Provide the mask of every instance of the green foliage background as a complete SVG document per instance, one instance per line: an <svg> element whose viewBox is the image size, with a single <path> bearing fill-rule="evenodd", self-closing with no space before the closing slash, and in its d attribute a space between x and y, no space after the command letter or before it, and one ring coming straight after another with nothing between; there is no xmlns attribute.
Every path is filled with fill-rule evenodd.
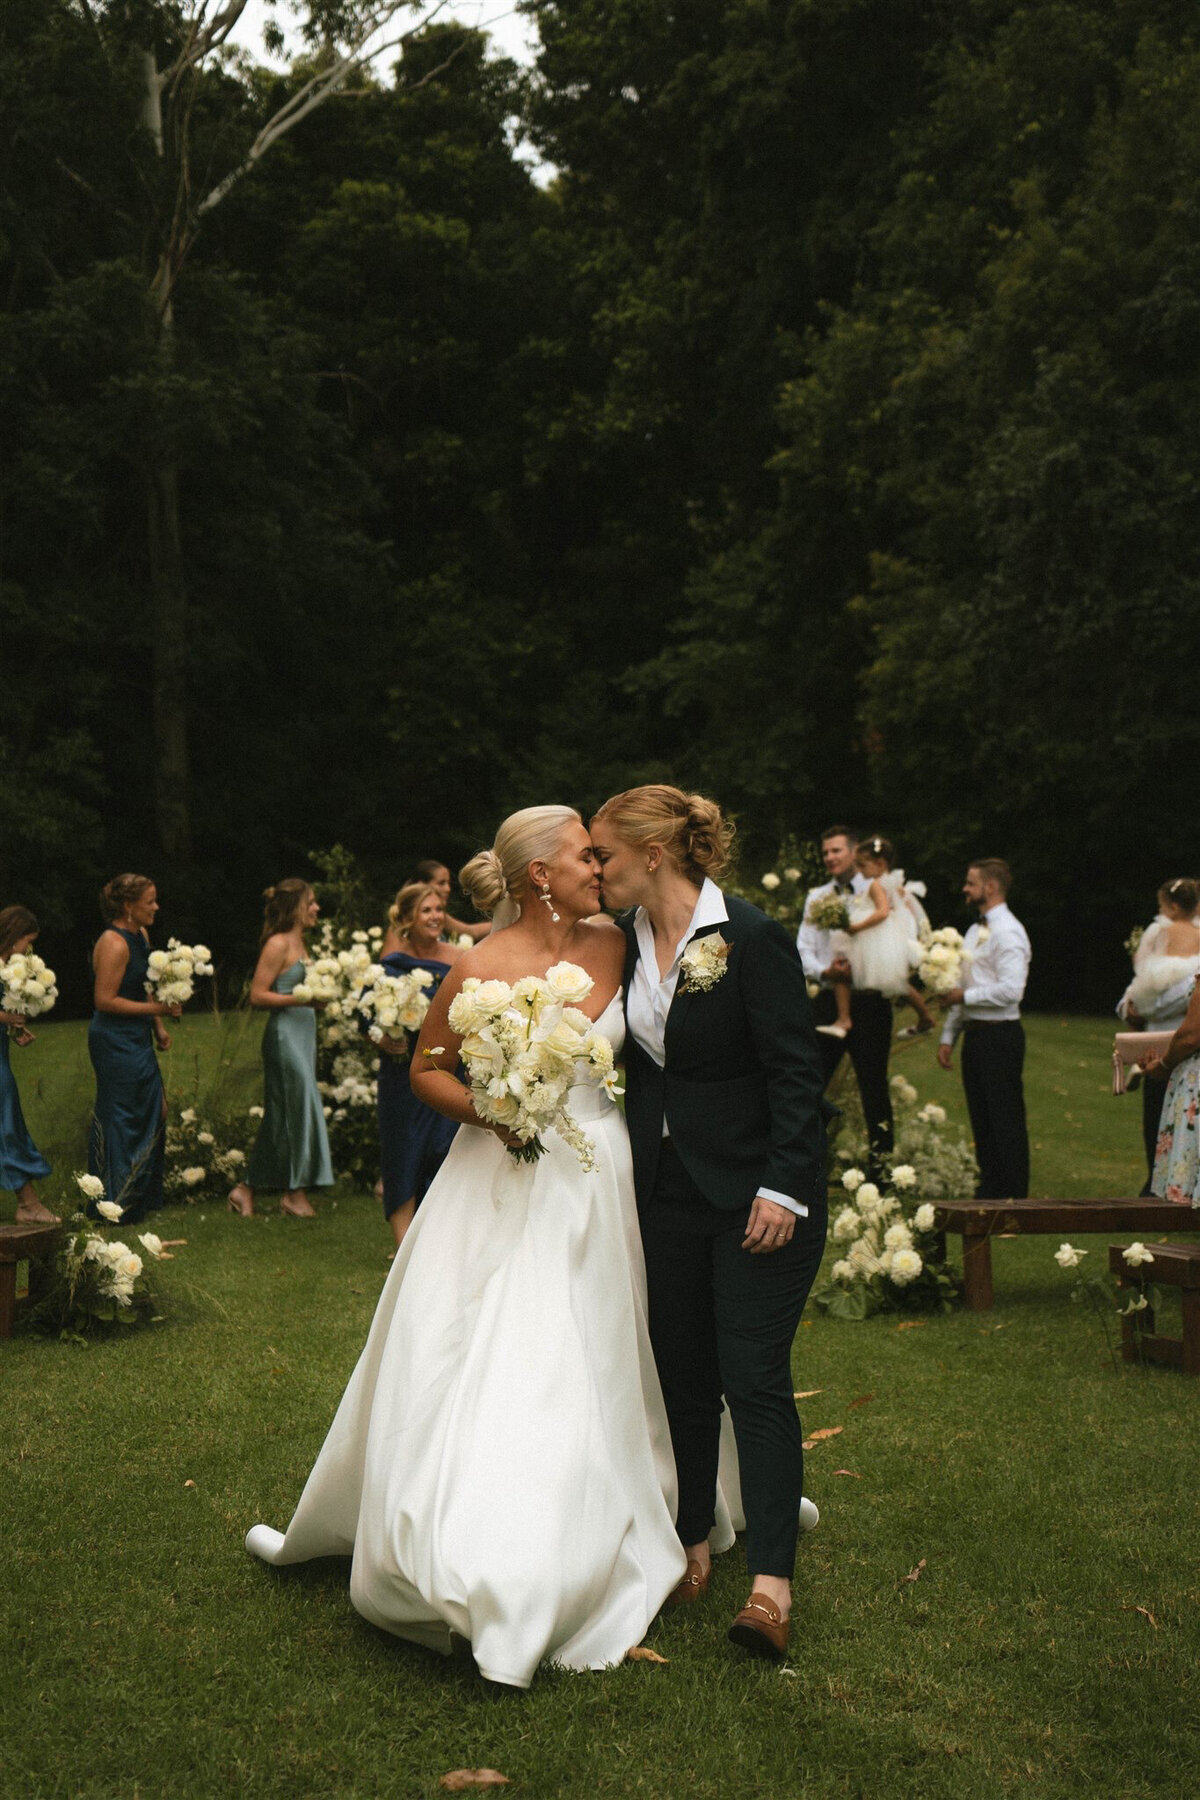
<svg viewBox="0 0 1200 1800"><path fill-rule="evenodd" d="M738 814L750 878L783 841L844 816L897 838L907 867L929 880L935 923L950 918L965 857L1007 854L1035 943L1034 996L1044 1004L1109 1005L1123 979L1121 942L1162 879L1198 866L1190 804L1199 732L1190 682L1200 648L1197 564L1200 65L1194 6L1166 0L527 0L544 46L531 73L486 57L479 37L437 24L412 42L396 72L313 113L211 216L175 290L175 356L165 366L147 322L145 286L166 195L140 115L140 48L178 33L178 13L158 0L7 0L0 31L0 640L8 702L0 715L0 902L21 898L43 914L68 999L82 1005L95 887L119 867L158 876L171 929L203 931L233 973L253 952L258 890L338 841L383 892L428 853L458 863L512 806L553 797L589 806L631 780L664 777L709 788ZM167 453L180 467L190 655L178 702L190 726L193 856L165 858L154 797L145 477ZM207 73L193 113L197 166L226 168L303 70L281 77L243 64ZM558 173L539 188L514 146L523 131Z"/></svg>

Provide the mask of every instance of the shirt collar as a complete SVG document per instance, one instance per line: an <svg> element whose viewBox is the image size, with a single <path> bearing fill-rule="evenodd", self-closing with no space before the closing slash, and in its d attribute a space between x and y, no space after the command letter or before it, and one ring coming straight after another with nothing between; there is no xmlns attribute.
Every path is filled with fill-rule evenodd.
<svg viewBox="0 0 1200 1800"><path fill-rule="evenodd" d="M998 904L981 914L978 923L990 926L1012 915L1006 901L1001 900Z"/></svg>
<svg viewBox="0 0 1200 1800"><path fill-rule="evenodd" d="M723 891L709 878L704 878L690 921L676 947L672 967L676 963L690 939L704 928L728 922L729 915ZM635 914L634 925L643 959L649 959L650 968L656 967L653 938L653 928L645 908L640 906Z"/></svg>

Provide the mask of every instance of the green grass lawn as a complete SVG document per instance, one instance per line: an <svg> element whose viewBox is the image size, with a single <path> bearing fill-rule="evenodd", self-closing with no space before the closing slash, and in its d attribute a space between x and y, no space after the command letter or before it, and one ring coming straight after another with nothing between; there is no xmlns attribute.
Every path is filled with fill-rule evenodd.
<svg viewBox="0 0 1200 1800"><path fill-rule="evenodd" d="M820 1529L800 1547L791 1674L741 1659L723 1633L745 1590L740 1549L720 1561L707 1602L659 1621L650 1638L668 1666L627 1665L599 1675L542 1674L529 1694L487 1690L466 1660L443 1661L370 1628L350 1607L343 1562L274 1571L248 1558L241 1538L257 1519L285 1526L364 1336L386 1268L387 1229L369 1196L342 1192L320 1199L320 1220L235 1219L208 1200L162 1214L161 1235L189 1240L156 1279L168 1323L88 1350L19 1337L0 1346L5 1391L0 1792L7 1796L432 1796L444 1770L489 1764L529 1796L800 1796L1181 1795L1195 1789L1200 1593L1194 1553L1199 1385L1165 1369L1113 1368L1096 1322L1072 1303L1049 1238L995 1244L996 1310L928 1319L905 1331L886 1316L855 1325L814 1315L798 1333L794 1366L806 1428L843 1427L809 1454L807 1488L823 1510ZM1033 1019L1028 1070L1037 1193L1135 1193L1141 1178L1138 1102L1108 1094L1108 1021ZM65 1170L81 1167L90 1093L82 1027L57 1024L17 1063L31 1128ZM213 1087L255 1099L257 1026L186 1019L170 1055L180 1095ZM936 1071L929 1043L918 1043L894 1064L960 1116L959 1078ZM1099 1264L1107 1240L1083 1240Z"/></svg>

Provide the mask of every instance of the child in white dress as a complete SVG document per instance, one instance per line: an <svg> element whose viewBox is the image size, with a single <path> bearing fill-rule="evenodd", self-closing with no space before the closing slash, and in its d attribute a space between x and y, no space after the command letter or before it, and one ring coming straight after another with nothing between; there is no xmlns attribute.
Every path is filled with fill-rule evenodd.
<svg viewBox="0 0 1200 1800"><path fill-rule="evenodd" d="M850 921L847 934L838 934L839 947L851 963L853 988L877 990L892 998L905 997L918 1012L920 1032L933 1029L934 1021L920 992L912 986L911 977L920 960L920 933L929 923L919 900L906 888L903 871L892 867L895 849L887 839L877 836L863 840L855 853L859 872L871 883L865 892L853 896L849 902ZM817 1029L842 1038L851 1030L851 986L843 982L835 985L838 1010L837 1023ZM923 893L922 883L914 883L913 888Z"/></svg>

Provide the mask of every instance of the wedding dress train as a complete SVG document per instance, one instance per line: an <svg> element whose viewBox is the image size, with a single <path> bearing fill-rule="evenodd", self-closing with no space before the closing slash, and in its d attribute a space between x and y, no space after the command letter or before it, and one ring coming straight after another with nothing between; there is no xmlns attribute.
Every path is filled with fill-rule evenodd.
<svg viewBox="0 0 1200 1800"><path fill-rule="evenodd" d="M453 1633L468 1641L484 1676L524 1688L543 1660L574 1669L607 1667L638 1643L686 1565L674 1528L675 1478L667 1424L647 1331L644 1269L625 1122L602 1089L573 1088L570 1107L595 1142L597 1169L588 1174L556 1132L547 1132L544 1155L532 1166L515 1161L491 1132L462 1127L394 1261L368 1339L286 1534L256 1525L246 1539L249 1550L276 1565L336 1554L351 1555L350 1598L367 1620L402 1637L448 1654ZM619 1053L623 1024L619 994L597 1022ZM716 1545L732 1542L729 1510L723 1508Z"/></svg>

